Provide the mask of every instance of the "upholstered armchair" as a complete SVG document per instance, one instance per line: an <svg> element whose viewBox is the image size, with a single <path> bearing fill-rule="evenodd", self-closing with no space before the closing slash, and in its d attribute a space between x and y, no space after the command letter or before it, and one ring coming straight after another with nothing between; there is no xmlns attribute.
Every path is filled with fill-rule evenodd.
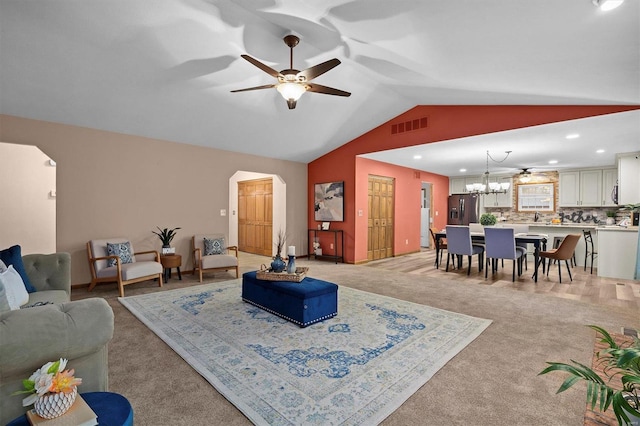
<svg viewBox="0 0 640 426"><path fill-rule="evenodd" d="M238 260L238 250L237 246L226 246L226 236L221 234L201 234L192 236L193 260L194 260L193 269L193 274L197 270L199 274L199 279L202 283L203 271L224 271L235 270L236 279L239 277ZM229 254L232 250L235 254Z"/></svg>
<svg viewBox="0 0 640 426"><path fill-rule="evenodd" d="M124 286L143 281L157 279L161 288L163 284L163 269L158 251L146 251L135 253L128 239L120 237L106 239L92 240L87 243L87 253L92 279L88 290L91 291L99 282L117 282L120 297L124 297ZM137 260L136 256L143 256Z"/></svg>

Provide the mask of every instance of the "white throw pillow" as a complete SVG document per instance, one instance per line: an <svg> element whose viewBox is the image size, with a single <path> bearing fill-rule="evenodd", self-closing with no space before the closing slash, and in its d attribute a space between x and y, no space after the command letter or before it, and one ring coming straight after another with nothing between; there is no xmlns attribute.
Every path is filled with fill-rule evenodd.
<svg viewBox="0 0 640 426"><path fill-rule="evenodd" d="M24 285L24 283L18 272L10 265L4 272L0 272L0 283L4 288L8 303L11 310L16 310L29 301L29 296Z"/></svg>
<svg viewBox="0 0 640 426"><path fill-rule="evenodd" d="M0 261L0 273L5 271L7 268L6 264L1 260Z"/></svg>

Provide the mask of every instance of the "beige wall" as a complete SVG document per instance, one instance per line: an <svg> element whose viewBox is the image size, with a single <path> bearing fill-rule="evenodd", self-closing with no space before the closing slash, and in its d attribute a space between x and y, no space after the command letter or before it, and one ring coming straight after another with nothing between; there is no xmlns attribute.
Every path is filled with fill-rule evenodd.
<svg viewBox="0 0 640 426"><path fill-rule="evenodd" d="M56 200L55 196L56 186L56 169L49 161L49 157L36 147L4 143L0 143L0 182L2 186L2 196L0 200L0 249L4 249L16 244L20 245L23 254L36 253L51 253L56 251Z"/></svg>
<svg viewBox="0 0 640 426"><path fill-rule="evenodd" d="M0 115L0 140L9 143L35 145L57 162L57 251L71 252L72 258L72 284L87 283L90 279L85 246L89 239L123 236L129 238L137 251L161 248L161 242L151 231L159 227L182 227L172 244L183 257L183 269L191 269L190 238L194 233L215 232L229 232L229 217L220 216L220 210L225 209L229 212L229 179L239 170L278 175L286 184L286 222L292 245L299 246L306 254L307 215L306 196L307 164L242 154L73 126Z"/></svg>

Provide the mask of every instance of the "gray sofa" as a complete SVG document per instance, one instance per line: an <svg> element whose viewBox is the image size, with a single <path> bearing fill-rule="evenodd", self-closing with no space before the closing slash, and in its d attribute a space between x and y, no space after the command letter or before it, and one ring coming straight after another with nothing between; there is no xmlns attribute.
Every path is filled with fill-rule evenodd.
<svg viewBox="0 0 640 426"><path fill-rule="evenodd" d="M107 391L108 384L107 346L113 335L114 327L114 317L112 309L103 298L94 298L70 302L70 256L67 252L47 255L34 254L23 256L23 262L30 281L37 291L30 294L29 305L39 302L55 302L49 304L0 313L0 424L4 424L26 412L27 408L21 406L24 395L10 396L13 391L22 390L22 381L47 362L63 358L68 358L67 368L75 369L75 376L83 379L78 392Z"/></svg>

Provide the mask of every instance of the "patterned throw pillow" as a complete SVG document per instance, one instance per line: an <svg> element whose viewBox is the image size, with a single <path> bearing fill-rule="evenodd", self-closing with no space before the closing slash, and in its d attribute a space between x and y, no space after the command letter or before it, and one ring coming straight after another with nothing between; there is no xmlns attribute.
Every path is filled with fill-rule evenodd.
<svg viewBox="0 0 640 426"><path fill-rule="evenodd" d="M225 244L224 238L219 238L211 239L204 237L204 245L205 251L204 255L214 255L223 254L226 249Z"/></svg>
<svg viewBox="0 0 640 426"><path fill-rule="evenodd" d="M122 243L107 243L107 251L108 255L116 255L119 257L122 264L133 263L134 261L131 246L129 241ZM116 259L108 259L107 267L116 266Z"/></svg>

